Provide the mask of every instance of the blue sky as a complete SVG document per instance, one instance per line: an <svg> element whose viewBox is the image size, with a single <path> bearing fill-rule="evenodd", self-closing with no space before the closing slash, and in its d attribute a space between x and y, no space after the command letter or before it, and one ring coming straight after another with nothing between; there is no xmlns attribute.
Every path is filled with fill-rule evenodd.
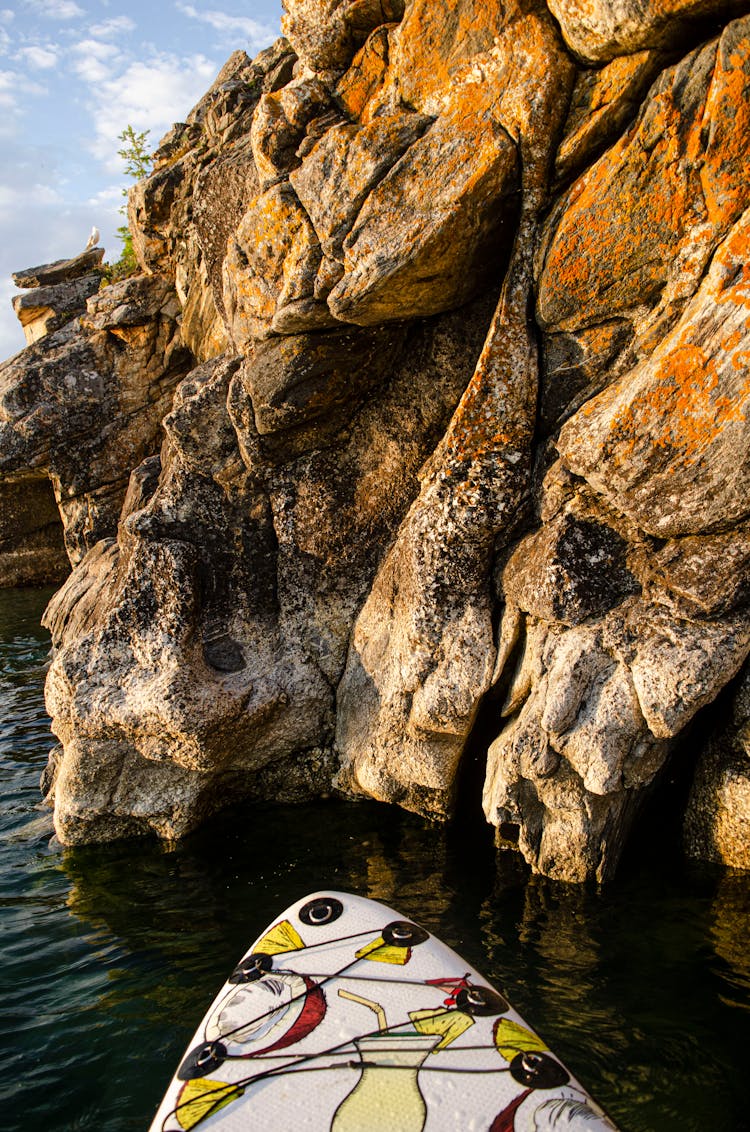
<svg viewBox="0 0 750 1132"><path fill-rule="evenodd" d="M107 259L117 260L121 248L114 231L123 221L118 212L127 180L123 174L117 136L129 123L137 130L150 130L148 141L152 149L174 121L182 120L209 86L231 51L242 48L252 57L279 34L282 0L158 0L124 3L117 0L22 0L6 5L0 0L0 361L23 347L25 338L9 302L16 291L10 279L12 271L76 254L83 248L93 224L100 229Z"/></svg>

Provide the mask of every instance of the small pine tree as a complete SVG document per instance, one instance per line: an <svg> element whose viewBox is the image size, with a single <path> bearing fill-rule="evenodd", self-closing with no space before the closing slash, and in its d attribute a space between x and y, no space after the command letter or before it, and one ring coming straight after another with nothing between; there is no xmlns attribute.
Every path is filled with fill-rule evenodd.
<svg viewBox="0 0 750 1132"><path fill-rule="evenodd" d="M154 156L148 151L147 140L150 130L139 132L129 125L117 136L123 147L116 152L125 161L125 174L136 182L149 174ZM123 246L118 262L108 265L107 278L110 283L130 276L139 271L132 240L132 235L127 223L117 228L117 234ZM127 216L127 202L119 208L120 215ZM121 194L127 199L129 189L124 187Z"/></svg>

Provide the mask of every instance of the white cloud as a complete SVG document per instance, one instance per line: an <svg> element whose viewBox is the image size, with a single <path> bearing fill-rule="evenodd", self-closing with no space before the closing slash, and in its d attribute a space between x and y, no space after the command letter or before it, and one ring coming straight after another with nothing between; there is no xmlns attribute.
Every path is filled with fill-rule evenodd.
<svg viewBox="0 0 750 1132"><path fill-rule="evenodd" d="M0 70L0 129L0 139L10 139L18 134L20 121L27 109L26 101L29 95L45 95L49 92L43 85L31 82L28 78L10 70Z"/></svg>
<svg viewBox="0 0 750 1132"><path fill-rule="evenodd" d="M192 19L201 21L229 37L247 40L252 49L256 50L269 44L275 38L276 34L272 28L247 17L235 16L216 10L200 11L192 5L177 0L176 5L177 10Z"/></svg>
<svg viewBox="0 0 750 1132"><path fill-rule="evenodd" d="M89 29L92 36L104 38L111 36L120 36L135 30L136 26L135 22L127 16L118 16L106 20L101 23L93 25Z"/></svg>
<svg viewBox="0 0 750 1132"><path fill-rule="evenodd" d="M113 63L120 55L119 49L113 45L93 39L86 39L75 44L72 49L72 53L75 57L71 66L76 74L91 85L95 85L111 78L113 73Z"/></svg>
<svg viewBox="0 0 750 1132"><path fill-rule="evenodd" d="M74 19L85 15L85 11L72 0L27 0L28 4L34 9L42 13L45 18L64 21Z"/></svg>
<svg viewBox="0 0 750 1132"><path fill-rule="evenodd" d="M54 68L57 64L58 60L58 53L56 47L49 44L45 46L33 45L19 49L18 55L33 68L43 70Z"/></svg>
<svg viewBox="0 0 750 1132"><path fill-rule="evenodd" d="M0 12L0 21L7 23L13 21L15 18L15 14L12 10L8 9L2 9Z"/></svg>

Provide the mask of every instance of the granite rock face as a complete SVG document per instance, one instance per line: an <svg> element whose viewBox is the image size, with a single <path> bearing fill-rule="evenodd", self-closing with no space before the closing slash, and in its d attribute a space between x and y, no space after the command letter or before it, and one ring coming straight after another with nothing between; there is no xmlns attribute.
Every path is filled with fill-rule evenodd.
<svg viewBox="0 0 750 1132"><path fill-rule="evenodd" d="M235 52L201 103L162 140L152 175L131 192L130 222L143 275L88 297L86 312L6 363L0 427L0 492L52 480L74 570L46 612L56 648L46 694L59 742L45 777L60 839L70 844L152 831L172 839L237 799L304 799L335 791L382 799L442 820L454 813L463 755L479 714L491 731L483 802L500 845L515 844L535 870L566 881L611 876L640 805L697 716L740 689L730 723L712 737L696 777L686 835L690 851L747 867L744 685L750 641L748 466L750 23L741 6L712 0L481 3L477 0L285 0L284 37L253 61Z"/></svg>
<svg viewBox="0 0 750 1132"><path fill-rule="evenodd" d="M159 276L139 276L97 291L87 299L84 313L43 337L0 367L0 482L8 489L32 479L51 483L63 528L65 545L70 563L75 566L101 538L115 534L131 468L159 448L161 419L170 406L174 387L192 365L191 355L182 347L176 319L179 307L171 286ZM59 564L51 580L60 580ZM68 283L54 284L48 289L67 287Z"/></svg>

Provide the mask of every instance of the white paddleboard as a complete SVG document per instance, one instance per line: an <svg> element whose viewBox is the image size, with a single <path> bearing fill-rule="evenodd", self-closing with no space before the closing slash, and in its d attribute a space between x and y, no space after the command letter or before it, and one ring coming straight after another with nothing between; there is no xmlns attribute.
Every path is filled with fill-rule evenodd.
<svg viewBox="0 0 750 1132"><path fill-rule="evenodd" d="M380 903L343 893L322 891L293 904L250 948L216 998L194 1036L151 1126L151 1132L246 1132L252 1128L266 1132L471 1132L612 1132L614 1125L542 1041L494 988L454 952L415 923Z"/></svg>

